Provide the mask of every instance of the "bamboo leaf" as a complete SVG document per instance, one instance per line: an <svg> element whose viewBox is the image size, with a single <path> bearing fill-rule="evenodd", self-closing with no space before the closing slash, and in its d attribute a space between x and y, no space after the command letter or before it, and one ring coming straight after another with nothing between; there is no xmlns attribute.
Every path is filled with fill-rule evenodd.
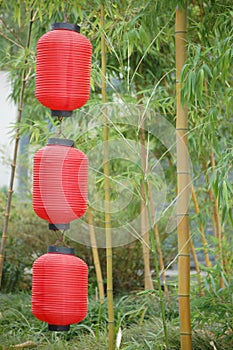
<svg viewBox="0 0 233 350"><path fill-rule="evenodd" d="M195 87L196 83L196 75L195 71L191 71L190 73L191 87L191 93L190 95L194 97L196 95L196 91Z"/></svg>
<svg viewBox="0 0 233 350"><path fill-rule="evenodd" d="M228 209L229 207L229 203L228 194L228 190L227 185L225 179L222 184L223 190L223 199L225 204Z"/></svg>
<svg viewBox="0 0 233 350"><path fill-rule="evenodd" d="M202 98L203 91L204 81L204 71L202 67L199 72L199 86L200 98Z"/></svg>
<svg viewBox="0 0 233 350"><path fill-rule="evenodd" d="M227 208L225 205L222 210L221 223L222 225L225 221L227 212Z"/></svg>
<svg viewBox="0 0 233 350"><path fill-rule="evenodd" d="M201 51L201 45L198 45L196 51L193 63L194 67L196 66L199 60Z"/></svg>
<svg viewBox="0 0 233 350"><path fill-rule="evenodd" d="M209 67L205 62L203 65L203 69L207 74L211 79L212 77L213 76L211 71Z"/></svg>

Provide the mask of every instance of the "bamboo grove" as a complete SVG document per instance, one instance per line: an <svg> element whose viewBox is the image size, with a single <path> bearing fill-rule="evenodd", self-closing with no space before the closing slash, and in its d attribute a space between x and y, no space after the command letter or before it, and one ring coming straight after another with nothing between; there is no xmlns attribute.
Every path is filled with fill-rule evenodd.
<svg viewBox="0 0 233 350"><path fill-rule="evenodd" d="M90 247L94 269L97 301L102 305L107 297L108 317L108 350L114 349L118 331L114 317L114 293L121 271L127 281L127 292L136 288L133 282L139 272L142 277L137 287L152 294L157 293L162 321L165 347L169 349L166 321L166 307L170 305L174 292L170 284L167 271L178 266L178 288L176 295L179 305L180 331L180 345L182 350L192 349L192 339L190 298L203 298L207 292L228 287L232 282L231 271L233 266L232 235L233 228L232 147L233 127L232 58L233 36L231 0L222 2L206 0L196 1L114 1L83 0L55 1L50 2L25 0L11 2L1 1L0 18L1 70L7 71L12 85L11 98L18 107L18 117L12 132L14 136L14 149L10 182L3 217L0 259L0 277L4 271L8 241L12 234L7 222L12 220L10 214L13 194L19 139L29 134L30 143L28 154L23 155L30 159L30 149L39 148L58 127L58 123L50 118L44 107L38 105L34 96L35 72L35 44L51 23L64 21L81 24L81 31L91 39L93 47L93 60L91 82L91 99L84 109L76 112L80 121L74 125L69 119L61 132L71 138L89 155L95 182L90 184L89 208L82 224L74 228L81 233L77 238L74 233L67 233L67 238ZM30 201L30 175L26 178L25 205ZM190 289L190 269L195 270L195 296ZM124 258L125 266L115 259L118 250ZM137 261L129 260L133 250ZM42 120L41 115L46 115L47 123ZM126 271L131 271L128 278Z"/></svg>

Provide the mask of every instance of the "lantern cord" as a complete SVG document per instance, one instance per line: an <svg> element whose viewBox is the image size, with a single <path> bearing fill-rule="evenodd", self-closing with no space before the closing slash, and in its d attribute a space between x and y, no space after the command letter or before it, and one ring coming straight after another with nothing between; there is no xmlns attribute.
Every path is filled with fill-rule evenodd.
<svg viewBox="0 0 233 350"><path fill-rule="evenodd" d="M57 239L55 243L54 242L54 246L56 246L60 244L62 244L64 246L69 247L64 240L65 230L62 231L62 232L59 230L55 230L56 236L57 234ZM61 232L61 236L60 234Z"/></svg>
<svg viewBox="0 0 233 350"><path fill-rule="evenodd" d="M57 134L56 133L55 137L61 137L61 136L65 138L66 138L62 131L62 125L63 117L61 116L57 118L59 123L59 126Z"/></svg>
<svg viewBox="0 0 233 350"><path fill-rule="evenodd" d="M68 6L66 2L64 12L64 22L67 23L68 21L68 14L67 16L68 10Z"/></svg>

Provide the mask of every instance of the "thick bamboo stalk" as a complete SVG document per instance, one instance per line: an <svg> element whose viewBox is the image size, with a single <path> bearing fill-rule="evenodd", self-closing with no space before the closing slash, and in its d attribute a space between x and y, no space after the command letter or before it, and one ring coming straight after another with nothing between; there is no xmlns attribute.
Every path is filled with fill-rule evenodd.
<svg viewBox="0 0 233 350"><path fill-rule="evenodd" d="M180 74L186 60L186 45L187 23L187 4L181 11L178 7L176 10L175 35L176 57L176 103L177 113L176 126L177 148L177 222L178 244L178 293L180 324L180 346L181 350L192 350L191 320L190 317L190 244L188 212L189 188L190 176L189 171L187 142L188 126L188 119L187 106L182 106L180 98L181 87L180 80Z"/></svg>
<svg viewBox="0 0 233 350"><path fill-rule="evenodd" d="M195 268L197 275L198 284L199 284L200 295L204 295L204 291L202 287L202 284L201 273L198 258L196 252L192 239L190 237L189 243L190 241L190 246L193 257ZM172 162L170 158L169 161L169 165L172 169ZM193 188L192 184L191 187Z"/></svg>
<svg viewBox="0 0 233 350"><path fill-rule="evenodd" d="M95 232L94 228L94 224L93 215L90 208L88 208L88 220L90 235L90 239L92 250L92 252L94 263L96 274L98 288L99 294L99 300L101 304L104 303L104 297L105 299L104 291L104 287L102 273L99 257L99 255L97 245Z"/></svg>
<svg viewBox="0 0 233 350"><path fill-rule="evenodd" d="M16 131L14 149L13 154L13 158L11 166L10 182L8 192L7 202L6 207L4 219L3 229L1 241L0 256L0 287L1 289L2 278L3 266L5 254L6 245L8 233L8 227L11 208L12 197L13 193L15 174L16 168L19 143L20 135L20 126L21 122L24 103L24 99L25 89L28 77L27 58L24 63L25 63L24 68L22 74L21 87L19 103L18 107L17 122L17 127ZM30 16L30 21L28 30L27 41L25 51L29 49L31 40L31 36L32 28L35 17L32 10Z"/></svg>
<svg viewBox="0 0 233 350"><path fill-rule="evenodd" d="M115 346L114 345L114 313L113 290L113 282L112 259L112 238L111 227L110 204L110 189L109 176L108 137L108 122L105 109L104 111L104 127L103 131L104 145L104 176L105 198L105 221L106 243L106 253L107 275L107 291L108 313L108 349L113 350ZM103 4L101 4L101 12L100 25L102 30L101 39L101 61L102 83L101 91L102 93L102 102L106 103L107 99L106 90L106 44L104 32L105 16L105 9Z"/></svg>

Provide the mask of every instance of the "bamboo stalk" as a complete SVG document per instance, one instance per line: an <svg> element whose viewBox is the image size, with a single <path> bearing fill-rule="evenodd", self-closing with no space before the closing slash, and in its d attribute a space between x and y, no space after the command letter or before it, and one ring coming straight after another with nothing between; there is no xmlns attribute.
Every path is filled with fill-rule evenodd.
<svg viewBox="0 0 233 350"><path fill-rule="evenodd" d="M149 231L148 222L147 211L145 195L145 186L143 182L141 185L141 197L142 195L141 204L141 233L143 237L142 248L143 252L144 268L144 289L153 289L153 284L151 276L150 261L150 251L149 244L150 246L149 237Z"/></svg>
<svg viewBox="0 0 233 350"><path fill-rule="evenodd" d="M195 268L197 275L197 279L199 287L200 295L203 296L205 295L204 290L202 284L201 272L198 259L195 248L193 242L193 241L190 237L190 246L194 262Z"/></svg>
<svg viewBox="0 0 233 350"><path fill-rule="evenodd" d="M193 257L195 268L197 275L198 284L199 284L200 295L204 296L204 291L202 285L202 281L200 268L198 259L194 245L192 240L190 237L190 246ZM169 161L169 165L172 169L172 162L170 158ZM191 185L191 186L193 190L193 185Z"/></svg>
<svg viewBox="0 0 233 350"><path fill-rule="evenodd" d="M28 77L27 73L28 69L27 64L27 59L25 59L23 72L22 73L21 87L19 103L17 117L17 127L16 131L14 149L13 154L13 158L11 166L10 182L8 192L7 202L6 207L4 219L3 229L1 241L0 254L0 287L1 289L2 279L3 266L5 254L6 244L8 233L8 227L11 208L12 197L13 193L15 174L16 168L19 143L20 135L20 124L21 124L24 100L25 89ZM34 15L32 10L30 16L30 21L28 30L27 39L25 50L29 49L31 40L32 26L35 19Z"/></svg>
<svg viewBox="0 0 233 350"><path fill-rule="evenodd" d="M140 125L140 140L141 162L144 179L142 180L141 187L141 213L140 218L141 230L141 234L143 237L142 246L144 266L144 289L153 289L153 284L151 275L150 260L150 249L149 244L150 246L148 219L148 212L146 203L145 180L146 175L147 171L147 162L145 132L144 126L143 113L141 103L143 97L141 93L140 94L140 89L138 85L138 81L136 79L136 84L137 98L139 107L140 119L139 121ZM142 63L139 67L139 73L142 77Z"/></svg>
<svg viewBox="0 0 233 350"><path fill-rule="evenodd" d="M164 266L163 255L161 247L161 244L159 232L157 223L155 223L155 210L152 195L151 185L149 181L148 182L148 197L150 204L151 217L153 226L154 233L156 241L156 249L158 256L159 265L161 273L162 281L163 281L164 291L167 299L169 302L169 297L168 288L166 283L166 279Z"/></svg>
<svg viewBox="0 0 233 350"><path fill-rule="evenodd" d="M176 105L177 110L176 129L177 151L177 184L178 188L177 203L177 222L178 244L178 293L180 324L180 346L181 350L192 350L192 339L190 313L190 244L189 229L188 210L189 188L190 176L189 172L187 143L188 125L188 112L187 105L182 107L180 97L181 88L180 79L180 74L186 60L186 45L187 23L187 3L181 11L178 7L176 10L175 33L176 59Z"/></svg>
<svg viewBox="0 0 233 350"><path fill-rule="evenodd" d="M207 242L205 237L204 228L202 222L200 221L199 225L199 229L200 229L202 245L204 250L204 254L205 262L207 267L211 267L212 265L212 264L209 257L207 246ZM192 197L194 205L195 212L198 216L200 213L200 211L198 202L195 191L193 184L191 188L192 190Z"/></svg>
<svg viewBox="0 0 233 350"><path fill-rule="evenodd" d="M105 295L104 294L104 287L102 274L97 245L95 232L94 228L94 224L93 215L90 208L88 208L88 221L90 233L90 238L94 263L96 274L98 288L99 294L99 300L102 305L104 302Z"/></svg>
<svg viewBox="0 0 233 350"><path fill-rule="evenodd" d="M143 179L141 186L141 233L143 236L143 240L142 247L143 251L144 267L144 289L153 289L153 284L151 276L150 261L149 235L148 216L146 203L145 184ZM141 120L142 116L142 111L139 105L140 111L140 126L141 124L140 133L140 138L141 156L141 160L143 172L144 178L147 172L146 151L145 133L144 126L144 121Z"/></svg>
<svg viewBox="0 0 233 350"><path fill-rule="evenodd" d="M214 236L216 239L218 243L218 252L216 255L216 260L220 263L223 268L224 266L224 262L222 248L222 234L221 230L220 219L218 211L218 203L216 198L211 187L210 187L208 191L208 193L210 201L212 208L212 219L214 232ZM207 183L209 186L209 178L207 174L206 175L207 170L207 166L204 161L202 164L205 172ZM215 165L214 154L212 150L211 156L211 160L210 158L212 169ZM222 289L224 286L224 282L222 277L220 275L220 285Z"/></svg>
<svg viewBox="0 0 233 350"><path fill-rule="evenodd" d="M146 199L145 186L144 179L143 180L141 186L141 233L143 237L142 248L143 252L144 268L144 288L147 289L153 289L153 284L151 276L150 261L149 235L148 219L147 212ZM140 133L140 138L141 156L141 160L143 172L145 178L147 170L146 159L145 139L144 122L140 119L141 126ZM142 116L141 110L140 112L140 117Z"/></svg>
<svg viewBox="0 0 233 350"><path fill-rule="evenodd" d="M214 195L213 197L213 212L215 223L216 234L218 241L219 257L219 261L223 269L224 269L224 264L223 253L222 242L223 238L222 237L222 233L221 222L218 207L218 202L216 197ZM215 167L215 159L214 152L212 149L211 156L211 163L212 171ZM220 277L220 288L224 288L224 281L221 275Z"/></svg>
<svg viewBox="0 0 233 350"><path fill-rule="evenodd" d="M110 191L108 153L108 134L109 130L107 117L106 115L106 111L104 111L104 126L103 130L104 146L104 176L105 198L105 221L106 243L106 253L107 275L107 291L108 313L108 350L113 350L115 346L114 345L114 313L113 290L113 283L112 260L112 238L111 227L110 204ZM104 32L103 30L105 22L105 9L103 4L101 4L101 12L100 25L102 30L101 37L101 61L102 85L101 89L102 95L102 102L106 103L107 99L106 90L106 44Z"/></svg>

